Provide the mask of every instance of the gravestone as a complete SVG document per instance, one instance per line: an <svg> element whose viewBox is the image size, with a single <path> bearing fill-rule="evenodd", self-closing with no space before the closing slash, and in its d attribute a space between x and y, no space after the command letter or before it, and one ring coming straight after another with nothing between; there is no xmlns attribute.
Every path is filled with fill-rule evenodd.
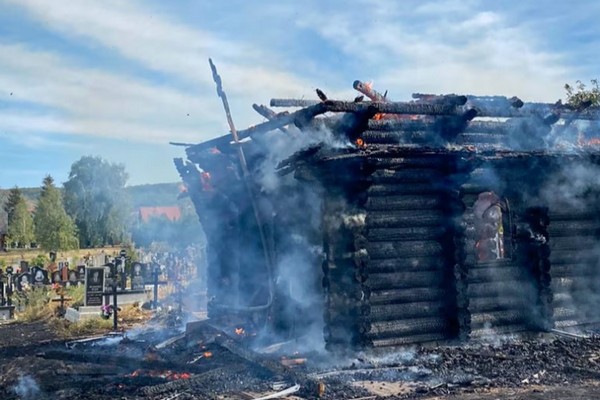
<svg viewBox="0 0 600 400"><path fill-rule="evenodd" d="M105 289L105 283L104 268L87 268L85 271L85 306L103 306L103 293Z"/></svg>
<svg viewBox="0 0 600 400"><path fill-rule="evenodd" d="M22 273L18 275L17 276L16 284L17 288L18 291L22 291L31 286L32 282L31 274L27 272L26 273Z"/></svg>
<svg viewBox="0 0 600 400"><path fill-rule="evenodd" d="M61 271L56 271L52 272L52 283L55 284L59 284L63 282L62 275Z"/></svg>
<svg viewBox="0 0 600 400"><path fill-rule="evenodd" d="M131 280L132 284L131 285L132 290L144 290L145 286L144 269L142 264L137 262L132 265L131 276Z"/></svg>
<svg viewBox="0 0 600 400"><path fill-rule="evenodd" d="M70 269L72 270L68 270L68 282L72 285L77 285L78 281L80 280L77 272L78 271Z"/></svg>
<svg viewBox="0 0 600 400"><path fill-rule="evenodd" d="M49 283L48 275L48 271L47 271L41 267L37 266L34 266L31 270L31 275L32 283L36 286L41 286L45 285Z"/></svg>
<svg viewBox="0 0 600 400"><path fill-rule="evenodd" d="M80 282L84 282L85 280L86 268L88 268L84 265L80 265L77 267L78 277L78 278Z"/></svg>
<svg viewBox="0 0 600 400"><path fill-rule="evenodd" d="M26 261L20 261L20 272L23 273L28 273L29 271L29 263Z"/></svg>

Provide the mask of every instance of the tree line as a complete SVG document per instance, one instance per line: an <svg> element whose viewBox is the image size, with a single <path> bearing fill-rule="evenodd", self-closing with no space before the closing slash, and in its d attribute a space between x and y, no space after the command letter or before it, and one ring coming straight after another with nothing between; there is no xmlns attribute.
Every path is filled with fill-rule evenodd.
<svg viewBox="0 0 600 400"><path fill-rule="evenodd" d="M128 239L129 210L124 189L128 177L123 165L111 163L99 157L85 156L72 165L68 179L63 185L62 192L55 184L52 176L46 176L42 183L41 194L33 211L17 186L10 190L4 208L7 215L7 243L14 243L19 247L26 247L34 243L47 250L68 250L83 247L97 247L122 243Z"/></svg>

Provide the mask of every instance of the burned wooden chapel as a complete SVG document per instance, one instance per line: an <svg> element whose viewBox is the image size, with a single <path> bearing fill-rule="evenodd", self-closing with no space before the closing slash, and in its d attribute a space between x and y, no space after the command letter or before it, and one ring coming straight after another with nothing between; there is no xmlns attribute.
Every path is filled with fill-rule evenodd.
<svg viewBox="0 0 600 400"><path fill-rule="evenodd" d="M367 84L356 80L357 98L350 101L331 100L319 89L314 100L271 99L270 107L284 107L290 111L276 112L265 106L253 106L267 121L250 128L233 132L199 144L185 146L187 158L174 161L207 235L209 318L244 318L253 329L269 329L286 335L302 335L314 321L328 347L365 348L474 337L489 334L581 327L600 321L600 108L582 105L527 103L516 97L414 94L410 102L393 102ZM219 94L226 100L216 73Z"/></svg>

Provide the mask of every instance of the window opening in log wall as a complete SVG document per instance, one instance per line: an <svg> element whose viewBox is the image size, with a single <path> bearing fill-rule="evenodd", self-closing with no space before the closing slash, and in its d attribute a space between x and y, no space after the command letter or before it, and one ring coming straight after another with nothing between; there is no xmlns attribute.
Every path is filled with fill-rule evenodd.
<svg viewBox="0 0 600 400"><path fill-rule="evenodd" d="M508 202L502 199L493 192L482 192L478 197L474 204L473 208L475 217L475 226L476 240L475 244L477 257L477 262L486 262L511 258L511 254L509 241L506 240L510 233L510 218L508 206Z"/></svg>

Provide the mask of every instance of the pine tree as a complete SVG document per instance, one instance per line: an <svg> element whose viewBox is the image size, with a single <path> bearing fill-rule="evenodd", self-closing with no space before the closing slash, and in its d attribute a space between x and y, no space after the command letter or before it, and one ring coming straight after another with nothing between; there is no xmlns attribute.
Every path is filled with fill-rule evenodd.
<svg viewBox="0 0 600 400"><path fill-rule="evenodd" d="M12 208L9 220L8 228L8 232L7 232L11 242L15 242L19 244L19 247L27 246L34 241L34 234L33 219L31 213L29 212L26 200L21 196L16 205Z"/></svg>
<svg viewBox="0 0 600 400"><path fill-rule="evenodd" d="M78 248L77 232L74 223L65 211L60 191L55 187L53 178L48 176L44 179L42 188L34 218L35 236L41 247L47 250L68 250Z"/></svg>
<svg viewBox="0 0 600 400"><path fill-rule="evenodd" d="M21 191L18 187L13 187L15 188L10 189L7 200L4 206L4 209L7 215L7 222L9 226L10 224L16 207L23 198Z"/></svg>

